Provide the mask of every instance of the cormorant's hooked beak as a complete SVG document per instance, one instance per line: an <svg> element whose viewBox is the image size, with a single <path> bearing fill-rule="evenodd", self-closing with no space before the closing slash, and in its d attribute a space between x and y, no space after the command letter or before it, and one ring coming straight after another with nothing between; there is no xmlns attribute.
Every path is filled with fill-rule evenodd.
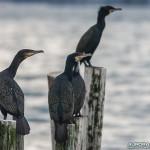
<svg viewBox="0 0 150 150"><path fill-rule="evenodd" d="M44 51L42 50L38 50L33 52L35 53L33 54L44 53Z"/></svg>
<svg viewBox="0 0 150 150"><path fill-rule="evenodd" d="M91 53L85 54L86 53L81 53L80 55L75 57L75 60L78 61L79 61L84 58L89 56L93 56L92 55Z"/></svg>
<svg viewBox="0 0 150 150"><path fill-rule="evenodd" d="M39 53L44 53L44 51L42 50L34 50L32 51L27 53L27 57L29 57Z"/></svg>
<svg viewBox="0 0 150 150"><path fill-rule="evenodd" d="M109 13L111 13L115 11L121 11L123 9L121 8L113 8L115 9L111 9L110 8Z"/></svg>

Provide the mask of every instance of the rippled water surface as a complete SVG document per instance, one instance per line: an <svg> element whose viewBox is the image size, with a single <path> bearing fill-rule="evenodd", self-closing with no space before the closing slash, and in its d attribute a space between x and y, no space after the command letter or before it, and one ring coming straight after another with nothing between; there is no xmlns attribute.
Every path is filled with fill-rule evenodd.
<svg viewBox="0 0 150 150"><path fill-rule="evenodd" d="M10 64L12 59L19 49L25 48L42 49L46 52L43 54L36 55L24 61L20 66L17 73L16 79L23 90L25 94L25 114L31 126L31 134L25 137L25 150L49 150L51 146L50 139L49 116L48 112L47 97L48 88L46 76L48 72L63 70L64 68L66 56L74 51L81 36L91 25L95 24L96 20L97 12L99 5L64 5L38 4L23 4L0 3L0 70L5 69ZM102 142L102 150L123 150L127 149L127 143L131 141L142 142L150 142L150 72L150 29L150 10L148 6L119 6L123 8L123 12L117 12L110 15L106 19L107 24L102 38L101 43L93 57L92 64L96 66L102 66L107 68L107 77L106 94L104 114L104 122ZM83 75L83 65L80 69Z"/></svg>

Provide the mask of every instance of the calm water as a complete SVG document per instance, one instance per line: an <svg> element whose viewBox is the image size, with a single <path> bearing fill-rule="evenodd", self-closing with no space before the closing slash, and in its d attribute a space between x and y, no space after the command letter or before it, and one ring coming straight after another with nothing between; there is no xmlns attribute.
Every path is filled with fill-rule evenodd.
<svg viewBox="0 0 150 150"><path fill-rule="evenodd" d="M50 139L49 116L47 102L47 95L48 89L46 76L48 72L63 70L65 62L66 55L73 52L81 36L89 27L95 23L97 12L99 5L61 5L63 6L46 4L18 4L0 3L0 70L6 69L18 50L24 48L41 49L45 50L45 54L36 55L24 61L19 68L16 78L17 81L22 88L25 94L25 113L31 127L31 134L25 137L25 150L49 150L51 146ZM127 143L131 141L140 142L150 142L150 116L150 48L149 44L150 38L150 10L148 6L139 6L135 7L119 6L123 8L123 11L114 13L106 18L107 25L102 38L101 43L93 57L92 62L93 65L107 67L107 77L106 94L102 143L102 150L123 150L127 149ZM81 70L83 74L83 65Z"/></svg>

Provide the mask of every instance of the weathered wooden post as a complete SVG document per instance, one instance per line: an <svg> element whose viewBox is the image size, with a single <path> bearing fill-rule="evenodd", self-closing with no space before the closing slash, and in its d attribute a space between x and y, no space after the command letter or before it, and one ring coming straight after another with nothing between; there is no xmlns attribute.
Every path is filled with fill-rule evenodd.
<svg viewBox="0 0 150 150"><path fill-rule="evenodd" d="M87 136L86 146L87 150L100 150L101 148L102 126L103 128L103 112L104 106L105 90L106 74L106 70L105 68L93 67L85 67L85 72L84 76L86 87L87 92L85 101L84 106L82 109L82 114L88 116L87 134L86 138Z"/></svg>
<svg viewBox="0 0 150 150"><path fill-rule="evenodd" d="M16 123L15 121L1 120L0 121L0 150L15 150L16 140Z"/></svg>
<svg viewBox="0 0 150 150"><path fill-rule="evenodd" d="M24 150L24 135L21 135L16 133L16 149L14 150ZM13 118L12 116L13 120L15 120L14 116Z"/></svg>
<svg viewBox="0 0 150 150"><path fill-rule="evenodd" d="M24 150L24 136L22 135L16 134L16 150Z"/></svg>
<svg viewBox="0 0 150 150"><path fill-rule="evenodd" d="M53 149L51 150L86 150L86 129L87 121L87 117L79 117L77 118L76 119L76 124L70 124L67 126L68 132L68 139L65 144L60 144L55 142L54 138L54 134L55 134L54 132L55 128L54 123L51 119L51 129L52 143L53 143L52 145Z"/></svg>
<svg viewBox="0 0 150 150"><path fill-rule="evenodd" d="M70 124L67 126L68 132L68 139L66 143L67 144L60 144L55 142L54 138L54 134L55 128L54 124L52 120L50 121L51 127L52 144L52 150L87 150L86 147L86 132L87 126L86 128L87 122L87 117L79 117L77 118L76 119L76 124ZM58 75L62 72L56 72L48 74L48 86L50 87L51 84L57 75Z"/></svg>

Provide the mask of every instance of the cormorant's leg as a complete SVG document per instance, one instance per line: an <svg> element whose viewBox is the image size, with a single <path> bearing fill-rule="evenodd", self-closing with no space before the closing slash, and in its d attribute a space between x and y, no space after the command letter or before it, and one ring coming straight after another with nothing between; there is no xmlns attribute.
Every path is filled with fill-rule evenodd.
<svg viewBox="0 0 150 150"><path fill-rule="evenodd" d="M6 120L7 116L7 111L2 107L1 106L1 111L4 117L4 120Z"/></svg>
<svg viewBox="0 0 150 150"><path fill-rule="evenodd" d="M90 60L87 60L88 66L92 66Z"/></svg>
<svg viewBox="0 0 150 150"><path fill-rule="evenodd" d="M88 66L86 62L87 61L84 61L84 65L87 66Z"/></svg>
<svg viewBox="0 0 150 150"><path fill-rule="evenodd" d="M78 113L77 114L76 112L75 117L78 117Z"/></svg>
<svg viewBox="0 0 150 150"><path fill-rule="evenodd" d="M8 119L7 118L7 112L4 116L4 120Z"/></svg>
<svg viewBox="0 0 150 150"><path fill-rule="evenodd" d="M79 113L78 117L83 117L80 112Z"/></svg>

